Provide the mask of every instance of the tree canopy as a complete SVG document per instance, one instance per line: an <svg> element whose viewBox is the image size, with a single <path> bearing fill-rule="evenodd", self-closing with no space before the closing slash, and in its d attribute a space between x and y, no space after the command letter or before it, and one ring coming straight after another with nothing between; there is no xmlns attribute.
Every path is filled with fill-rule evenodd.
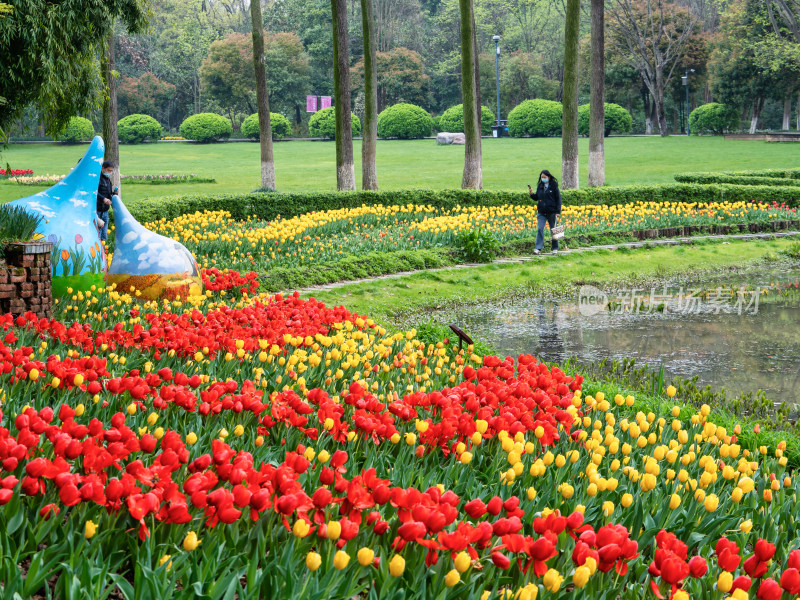
<svg viewBox="0 0 800 600"><path fill-rule="evenodd" d="M0 87L7 101L0 107L0 126L4 126L20 115L27 104L35 102L45 117L48 132L55 133L62 129L71 116L87 112L100 104L104 90L97 57L98 48L106 41L116 18L131 32L140 32L146 25L150 11L146 0L69 0L56 3L45 0L25 0L12 2L13 10L0 21L0 54L3 58L3 67L0 71Z"/></svg>

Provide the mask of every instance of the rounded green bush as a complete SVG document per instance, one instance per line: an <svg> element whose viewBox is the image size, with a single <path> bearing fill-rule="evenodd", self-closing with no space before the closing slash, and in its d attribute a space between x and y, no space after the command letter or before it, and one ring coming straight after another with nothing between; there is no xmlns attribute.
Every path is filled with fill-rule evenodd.
<svg viewBox="0 0 800 600"><path fill-rule="evenodd" d="M58 136L60 141L66 144L76 144L84 141L91 140L94 135L94 128L92 124L88 119L81 117L71 117L63 132Z"/></svg>
<svg viewBox="0 0 800 600"><path fill-rule="evenodd" d="M632 130L632 116L625 108L617 104L611 103L604 103L604 136L608 136L613 132L625 134ZM578 107L578 127L579 135L588 136L590 128L590 104L585 104Z"/></svg>
<svg viewBox="0 0 800 600"><path fill-rule="evenodd" d="M516 137L528 136L533 137L560 136L562 128L562 117L563 111L561 103L554 101L536 99L534 100L527 100L518 105L509 113L508 120L509 135Z"/></svg>
<svg viewBox="0 0 800 600"><path fill-rule="evenodd" d="M328 139L335 139L335 132L336 128L334 107L328 107L317 112L312 115L309 121L309 132L312 137L320 137ZM361 132L361 123L359 119L355 114L351 113L351 128L353 137L359 136Z"/></svg>
<svg viewBox="0 0 800 600"><path fill-rule="evenodd" d="M464 132L463 108L463 104L459 104L448 109L440 116L438 130L444 132ZM491 129L496 119L494 114L487 106L481 106L481 135L487 135L491 134Z"/></svg>
<svg viewBox="0 0 800 600"><path fill-rule="evenodd" d="M214 142L229 138L232 132L232 126L230 120L220 115L213 113L200 113L191 116L184 120L180 127L180 133L184 138L202 143L207 143Z"/></svg>
<svg viewBox="0 0 800 600"><path fill-rule="evenodd" d="M133 114L123 118L118 121L118 138L121 143L133 144L140 143L146 140L158 140L161 136L162 132L162 128L158 121L149 115L139 114Z"/></svg>
<svg viewBox="0 0 800 600"><path fill-rule="evenodd" d="M421 107L407 103L398 103L385 109L378 115L377 126L377 135L383 138L416 139L432 135L433 121L429 113Z"/></svg>
<svg viewBox="0 0 800 600"><path fill-rule="evenodd" d="M288 119L280 113L276 113L270 112L270 122L273 140L281 140L291 132L291 125ZM258 113L254 113L246 118L241 125L241 132L244 137L256 140L260 140L260 131L258 117Z"/></svg>
<svg viewBox="0 0 800 600"><path fill-rule="evenodd" d="M719 103L708 103L698 107L691 112L689 118L689 125L691 133L697 135L702 133L706 134L721 135L727 131L738 128L739 122L739 115L735 108Z"/></svg>

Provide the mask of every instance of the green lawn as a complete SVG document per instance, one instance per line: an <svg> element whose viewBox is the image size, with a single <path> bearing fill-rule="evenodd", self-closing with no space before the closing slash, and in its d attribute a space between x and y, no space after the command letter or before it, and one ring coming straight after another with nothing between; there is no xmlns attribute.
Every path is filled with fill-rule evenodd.
<svg viewBox="0 0 800 600"><path fill-rule="evenodd" d="M344 285L332 289L305 291L302 295L314 297L329 306L342 305L359 314L365 314L384 324L400 327L408 315L448 307L454 304L469 303L520 294L526 296L577 290L577 285L591 284L601 287L620 282L630 285L653 278L660 280L679 275L723 270L732 267L738 267L771 257L774 261L780 252L798 246L795 238L779 238L749 241L711 242L677 246L662 246L631 250L605 250L550 256L524 263L496 263L490 265L420 272L404 276Z"/></svg>
<svg viewBox="0 0 800 600"><path fill-rule="evenodd" d="M649 137L610 138L606 140L607 183L611 185L663 183L672 181L673 174L681 171L762 168L787 168L800 166L800 144L783 144L752 141L726 141L719 137L699 137L673 136L667 138ZM259 187L259 144L242 142L208 145L165 143L121 147L122 170L127 174L164 173L194 173L215 178L216 184L128 185L123 191L124 197L133 199L187 193L247 192ZM416 188L460 188L463 159L463 146L437 146L433 140L397 141L378 141L379 183L383 189ZM483 139L484 187L494 189L524 189L527 183L533 184L540 169L549 168L557 177L560 171L561 138L514 139ZM332 142L291 141L275 144L277 183L280 191L335 190L335 148ZM13 144L0 156L0 162L22 169L32 168L37 175L66 173L82 155L87 146L64 146L57 144ZM0 181L0 203L40 191L44 187L25 187ZM580 139L581 181L585 183L588 158L588 139ZM357 180L360 186L360 142L355 142Z"/></svg>

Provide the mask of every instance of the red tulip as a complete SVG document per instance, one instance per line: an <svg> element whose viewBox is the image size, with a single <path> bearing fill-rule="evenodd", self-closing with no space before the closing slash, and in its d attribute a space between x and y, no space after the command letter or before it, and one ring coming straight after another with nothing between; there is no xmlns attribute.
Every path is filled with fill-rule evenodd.
<svg viewBox="0 0 800 600"><path fill-rule="evenodd" d="M473 519L478 519L482 517L487 511L487 507L482 500L478 499L474 499L466 504L464 507L464 511Z"/></svg>
<svg viewBox="0 0 800 600"><path fill-rule="evenodd" d="M318 488L312 496L312 501L315 506L320 509L327 507L330 503L333 497L331 492L326 488Z"/></svg>
<svg viewBox="0 0 800 600"><path fill-rule="evenodd" d="M781 573L780 583L782 588L792 595L800 594L800 571L793 567L790 567Z"/></svg>
<svg viewBox="0 0 800 600"><path fill-rule="evenodd" d="M405 523L398 528L398 534L404 541L413 541L424 537L427 532L426 526L422 523L417 521L410 521L412 522Z"/></svg>
<svg viewBox="0 0 800 600"><path fill-rule="evenodd" d="M510 559L505 555L501 552L497 551L491 552L491 559L495 566L501 569L508 569L510 566Z"/></svg>
<svg viewBox="0 0 800 600"><path fill-rule="evenodd" d="M736 589L741 589L746 592L749 591L752 584L752 580L748 577L743 575L734 579L732 583L731 592L731 596Z"/></svg>
<svg viewBox="0 0 800 600"><path fill-rule="evenodd" d="M775 545L761 538L759 538L756 542L754 549L755 554L760 562L767 562L774 556L776 549Z"/></svg>
<svg viewBox="0 0 800 600"><path fill-rule="evenodd" d="M503 500L498 496L494 496L487 505L486 509L488 513L494 516L498 515L502 509L503 505Z"/></svg>
<svg viewBox="0 0 800 600"><path fill-rule="evenodd" d="M699 578L704 576L708 572L708 568L707 561L703 557L695 556L690 559L688 564L689 566L690 575L695 578Z"/></svg>
<svg viewBox="0 0 800 600"><path fill-rule="evenodd" d="M741 558L739 555L731 551L730 547L724 547L718 555L718 563L720 568L725 571L732 572L736 570L740 564Z"/></svg>
<svg viewBox="0 0 800 600"><path fill-rule="evenodd" d="M766 578L761 584L757 592L757 596L758 600L780 600L782 593L781 586L772 578Z"/></svg>
<svg viewBox="0 0 800 600"><path fill-rule="evenodd" d="M670 584L678 584L690 574L690 570L689 565L675 555L668 557L662 562L661 569L661 576L662 580ZM601 560L602 558L602 551L601 553Z"/></svg>
<svg viewBox="0 0 800 600"><path fill-rule="evenodd" d="M766 573L768 569L767 563L758 560L758 556L755 554L744 561L743 566L744 570L750 577L758 579Z"/></svg>
<svg viewBox="0 0 800 600"><path fill-rule="evenodd" d="M385 505L390 500L391 496L391 492L389 487L384 484L380 484L373 492L373 499L377 504L381 505Z"/></svg>

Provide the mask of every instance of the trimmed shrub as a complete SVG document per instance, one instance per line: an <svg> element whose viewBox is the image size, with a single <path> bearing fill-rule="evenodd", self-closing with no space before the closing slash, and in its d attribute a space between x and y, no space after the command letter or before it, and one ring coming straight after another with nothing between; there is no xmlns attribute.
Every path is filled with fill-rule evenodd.
<svg viewBox="0 0 800 600"><path fill-rule="evenodd" d="M157 140L161 138L162 128L158 121L149 115L141 114L132 114L118 121L118 138L121 143L133 144L140 143L146 140Z"/></svg>
<svg viewBox="0 0 800 600"><path fill-rule="evenodd" d="M509 135L513 137L538 137L557 136L561 135L563 107L561 103L547 100L537 99L535 100L527 100L518 105L509 113L508 120Z"/></svg>
<svg viewBox="0 0 800 600"><path fill-rule="evenodd" d="M795 179L800 179L800 168L796 168L794 169L776 169L754 170L728 171L722 172L726 175L739 176L761 177Z"/></svg>
<svg viewBox="0 0 800 600"><path fill-rule="evenodd" d="M335 132L336 128L334 107L328 107L313 114L309 121L309 132L312 137L320 137L328 139L335 139ZM353 137L361 135L361 124L360 120L355 114L351 113L351 128Z"/></svg>
<svg viewBox="0 0 800 600"><path fill-rule="evenodd" d="M63 132L59 134L58 138L62 143L69 144L76 144L85 141L91 140L94 135L94 128L92 124L88 119L81 117L71 117Z"/></svg>
<svg viewBox="0 0 800 600"><path fill-rule="evenodd" d="M691 133L697 135L702 133L707 134L720 135L732 129L736 129L739 124L739 115L735 108L719 103L708 103L698 107L691 112L689 118L689 125Z"/></svg>
<svg viewBox="0 0 800 600"><path fill-rule="evenodd" d="M232 126L230 120L222 116L215 113L200 113L191 116L184 120L180 127L180 133L184 138L201 143L208 143L220 141L229 138L232 133Z"/></svg>
<svg viewBox="0 0 800 600"><path fill-rule="evenodd" d="M632 130L632 117L628 110L618 104L610 103L604 103L604 136L608 136L613 132L625 134ZM578 107L578 127L579 135L588 136L590 128L590 104L585 104Z"/></svg>
<svg viewBox="0 0 800 600"><path fill-rule="evenodd" d="M270 112L270 122L273 140L281 140L291 132L291 125L288 119L280 113L274 113ZM246 118L243 122L240 129L243 136L256 140L260 140L260 131L258 117L258 113L254 113Z"/></svg>
<svg viewBox="0 0 800 600"><path fill-rule="evenodd" d="M429 113L421 107L407 103L398 103L385 109L378 115L377 126L377 135L382 138L417 139L432 135L433 121Z"/></svg>
<svg viewBox="0 0 800 600"><path fill-rule="evenodd" d="M675 175L674 179L679 182L702 184L715 184L722 183L753 186L755 185L778 186L800 186L800 179L773 177L768 177L753 175L743 172L737 174L706 172L708 173L699 172L697 173L680 173Z"/></svg>
<svg viewBox="0 0 800 600"><path fill-rule="evenodd" d="M252 216L266 220L274 220L279 215L287 218L311 212L358 207L364 204L384 206L414 204L449 209L459 206L498 206L506 204L527 205L535 204L525 191L458 190L405 190L297 193L267 193L168 196L155 199L130 200L127 204L131 213L142 223L164 218L169 219L199 211L227 210L236 219L246 219ZM653 201L715 202L743 200L761 203L784 203L791 207L800 207L800 186L750 186L726 184L704 185L675 183L669 184L612 187L608 186L562 190L562 200L565 205L584 205L591 204L614 205Z"/></svg>
<svg viewBox="0 0 800 600"><path fill-rule="evenodd" d="M441 115L438 130L446 132L464 132L463 108L463 104L459 104L448 109ZM491 134L491 129L496 119L494 114L487 106L481 106L481 135L487 135Z"/></svg>

